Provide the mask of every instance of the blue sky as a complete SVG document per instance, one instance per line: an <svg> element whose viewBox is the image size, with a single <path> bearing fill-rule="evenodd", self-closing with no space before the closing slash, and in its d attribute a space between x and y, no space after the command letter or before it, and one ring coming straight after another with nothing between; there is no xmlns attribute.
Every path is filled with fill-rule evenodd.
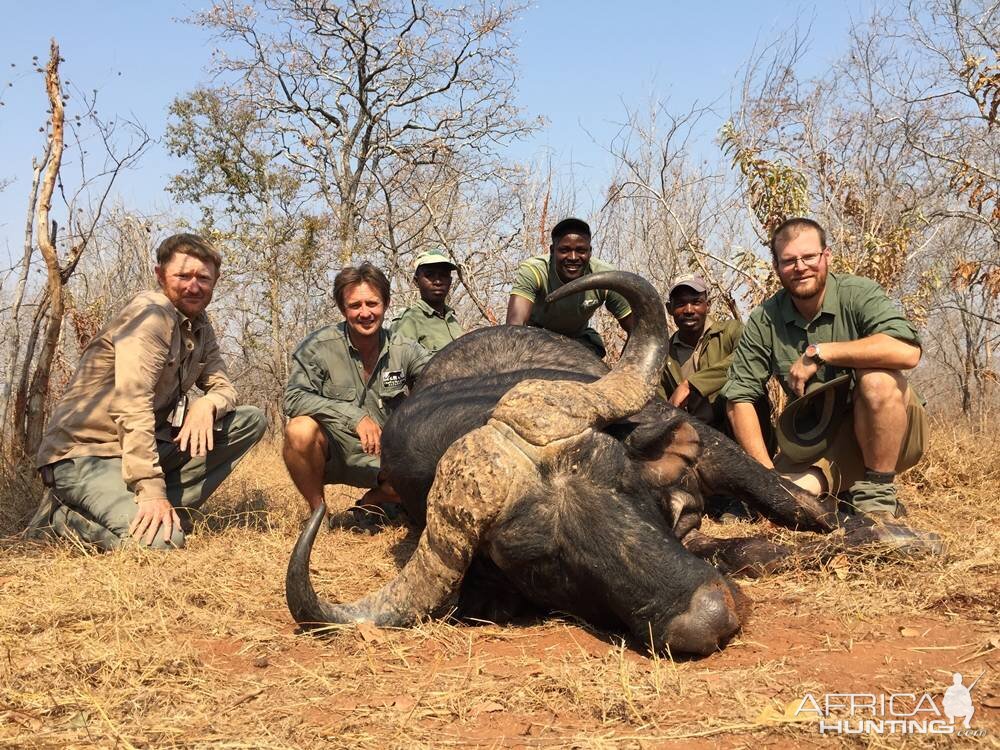
<svg viewBox="0 0 1000 750"><path fill-rule="evenodd" d="M651 97L669 100L672 111L684 111L694 102L716 105L721 119L728 111L738 71L756 45L795 25L811 28L809 51L798 74L804 77L824 71L845 48L850 21L864 19L872 0L704 2L674 3L663 1L544 0L527 10L513 32L519 41L519 97L527 115L544 115L548 125L530 140L512 149L515 159L546 159L560 176L572 174L582 214L590 212L595 197L603 193L611 162L604 149L624 118L625 106L642 109ZM46 104L40 76L32 71L31 56L47 59L49 38L55 35L65 59L62 75L84 90L99 89L98 109L102 116L130 116L142 122L153 137L162 137L167 109L172 99L205 81L213 43L204 30L178 21L205 6L207 2L110 2L53 0L45 4L5 2L0 61L0 179L15 179L0 195L0 257L20 254L32 155L38 153ZM163 186L180 165L157 144L144 158L139 169L124 176L116 193L124 205L146 212L176 210Z"/></svg>

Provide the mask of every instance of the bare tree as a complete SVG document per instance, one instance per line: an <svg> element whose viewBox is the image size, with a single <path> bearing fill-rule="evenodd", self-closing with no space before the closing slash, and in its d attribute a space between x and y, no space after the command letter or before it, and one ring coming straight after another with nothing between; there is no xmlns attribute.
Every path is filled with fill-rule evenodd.
<svg viewBox="0 0 1000 750"><path fill-rule="evenodd" d="M802 81L794 75L803 44L798 38L776 43L750 64L739 110L723 133L723 141L741 174L747 204L756 219L762 241L775 224L790 215L812 214L827 226L836 269L870 276L901 301L912 318L931 327L948 326L948 335L929 329L930 361L954 376L963 411L971 415L976 399L989 398L992 383L993 299L1000 292L998 184L1000 144L994 127L1000 105L1000 71L996 41L1000 36L1000 12L994 3L936 0L926 4L911 4L901 16L878 11L852 30L850 47L840 62L818 80Z"/></svg>
<svg viewBox="0 0 1000 750"><path fill-rule="evenodd" d="M131 123L124 124L131 140L121 152L115 145L116 125L98 120L95 106L96 94L84 99L84 111L67 124L64 107L68 96L59 77L59 47L53 39L45 72L45 85L50 107L44 157L35 161L35 178L32 183L21 275L24 280L32 263L35 241L45 264L47 282L40 294L25 338L14 337L7 359L13 387L6 410L10 432L11 446L17 454L33 455L37 450L43 432L52 366L57 354L66 308L66 288L93 236L116 178L141 155L149 143L149 137L141 128ZM103 163L95 172L89 171L84 137L81 131L84 124L90 127L94 138L104 153ZM64 150L71 147L79 154L74 165L78 173L77 188L67 190L68 181L64 174ZM51 218L53 199L57 192L65 207L66 219L61 236L58 224ZM12 325L18 329L25 285L19 281Z"/></svg>
<svg viewBox="0 0 1000 750"><path fill-rule="evenodd" d="M881 283L889 292L901 295L912 284L918 265L913 261L928 249L924 241L935 233L925 218L927 209L935 203L938 187L930 178L917 155L905 145L897 124L882 121L877 108L885 96L877 93L877 80L890 63L878 50L860 43L823 78L802 82L793 74L803 47L796 40L770 48L771 61L751 64L751 69L767 72L760 81L749 75L739 114L722 129L722 142L742 175L747 204L757 220L762 243L783 219L797 215L814 215L825 225L831 246L835 248L835 268L865 275Z"/></svg>
<svg viewBox="0 0 1000 750"><path fill-rule="evenodd" d="M385 226L372 224L371 204L381 199L384 189L376 175L404 171L415 165L435 164L452 153L489 150L528 131L513 101L513 45L506 34L521 6L506 3L445 6L425 1L376 0L329 3L306 0L266 0L250 7L232 0L222 0L193 20L217 33L233 52L219 55L214 70L227 82L219 85L220 96L255 108L270 130L275 156L292 167L330 214L342 263L356 255L361 236L377 237Z"/></svg>
<svg viewBox="0 0 1000 750"><path fill-rule="evenodd" d="M225 248L225 270L214 310L231 324L220 329L234 356L234 380L267 412L272 424L280 424L282 391L287 377L288 341L297 341L332 309L329 291L338 258L331 249L329 220L309 212L310 199L296 167L282 160L267 117L243 98L226 98L219 90L201 89L173 103L166 141L171 152L187 160L189 166L172 179L168 188L176 197L199 205L202 211L201 231Z"/></svg>
<svg viewBox="0 0 1000 750"><path fill-rule="evenodd" d="M617 246L608 256L620 265L643 273L665 294L673 278L681 272L696 271L708 281L715 296L734 318L742 316L733 292L742 285L753 285L757 281L734 262L731 244L733 237L726 223L737 204L722 165L696 161L692 152L695 144L705 133L704 122L712 110L696 104L681 114L672 114L666 103L653 100L645 115L626 109L627 119L608 148L617 165L600 217L599 227L604 247Z"/></svg>
<svg viewBox="0 0 1000 750"><path fill-rule="evenodd" d="M901 16L876 19L854 32L855 48L882 57L873 74L873 108L882 126L894 130L901 145L915 153L928 182L937 186L936 200L924 202L920 219L938 231L928 244L930 255L917 293L925 298L929 322L943 327L949 333L931 337L937 344L930 352L932 359L955 379L963 413L973 417L992 402L997 367L994 354L998 328L995 311L1000 291L1000 131L997 127L1000 104L1000 5L978 0L933 0L919 4L910 2Z"/></svg>
<svg viewBox="0 0 1000 750"><path fill-rule="evenodd" d="M417 295L410 281L413 257L428 248L443 251L455 261L458 269L452 304L467 327L500 322L506 301L506 291L515 265L523 256L520 251L524 221L524 198L529 188L528 171L473 152L469 154L453 154L435 164L410 165L402 170L377 175L383 190L381 205L384 215L378 218L386 232L371 239L384 255L382 261L390 276L396 280L402 293L397 298L412 300Z"/></svg>

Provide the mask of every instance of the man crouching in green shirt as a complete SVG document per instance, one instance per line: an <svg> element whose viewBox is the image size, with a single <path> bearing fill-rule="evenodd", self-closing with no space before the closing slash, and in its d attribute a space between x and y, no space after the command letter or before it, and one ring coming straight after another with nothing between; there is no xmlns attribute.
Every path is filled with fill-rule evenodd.
<svg viewBox="0 0 1000 750"><path fill-rule="evenodd" d="M334 280L334 297L346 321L321 328L308 336L295 351L285 392L285 412L289 419L285 429L283 457L292 480L313 511L324 501L324 484L342 484L370 489L357 503L340 517L332 517L330 523L369 532L398 510L398 497L388 484L379 480L382 428L389 414L413 384L431 355L414 341L390 338L382 325L390 291L389 282L380 270L366 262L357 267L345 267Z"/></svg>
<svg viewBox="0 0 1000 750"><path fill-rule="evenodd" d="M752 311L734 354L728 381L720 394L728 400L727 411L736 439L749 454L814 494L847 492L849 509L858 523L888 523L902 513L894 481L896 473L916 465L923 453L927 424L925 411L902 373L918 364L922 348L916 331L877 283L865 278L829 272L830 253L822 226L808 218L789 219L775 230L771 242L773 264L783 289ZM764 445L752 402L763 393L766 381L775 374L791 398L801 397L817 383L826 383L846 373L853 380L848 403L820 455L795 462L781 452L772 460Z"/></svg>
<svg viewBox="0 0 1000 750"><path fill-rule="evenodd" d="M687 274L675 279L668 293L666 308L678 328L668 341L668 352L661 380L664 395L671 404L688 412L716 429L729 431L723 400L716 398L727 380L727 373L735 347L743 330L742 324L737 320L717 321L710 316L711 306L705 281L699 275Z"/></svg>
<svg viewBox="0 0 1000 750"><path fill-rule="evenodd" d="M392 323L392 335L405 337L416 342L433 354L465 333L458 321L453 310L445 302L452 284L452 271L458 269L443 253L432 251L421 253L415 260L414 282L420 292L420 300L406 308Z"/></svg>
<svg viewBox="0 0 1000 750"><path fill-rule="evenodd" d="M605 290L590 290L550 303L545 301L546 296L568 282L588 274L614 270L613 266L592 257L591 232L588 223L576 218L566 218L557 223L551 231L550 254L528 258L519 265L509 298L506 319L507 325L529 325L544 328L577 340L603 358L607 352L600 334L587 324L601 305L606 305L627 334L631 332L634 322L628 302L616 292Z"/></svg>

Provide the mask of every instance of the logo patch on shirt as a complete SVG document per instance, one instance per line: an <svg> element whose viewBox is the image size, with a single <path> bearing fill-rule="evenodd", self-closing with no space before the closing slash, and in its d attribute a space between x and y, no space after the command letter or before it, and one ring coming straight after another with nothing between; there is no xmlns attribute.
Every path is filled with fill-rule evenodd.
<svg viewBox="0 0 1000 750"><path fill-rule="evenodd" d="M596 307L600 305L600 300L596 299L588 299L590 298L584 300L582 307L586 309Z"/></svg>
<svg viewBox="0 0 1000 750"><path fill-rule="evenodd" d="M397 389L402 387L405 383L405 377L402 371L385 371L382 376L382 385L383 389Z"/></svg>

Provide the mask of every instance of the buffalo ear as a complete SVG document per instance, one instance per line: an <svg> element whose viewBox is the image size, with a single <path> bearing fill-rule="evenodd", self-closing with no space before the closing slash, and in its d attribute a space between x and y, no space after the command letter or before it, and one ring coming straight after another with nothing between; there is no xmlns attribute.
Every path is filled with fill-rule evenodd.
<svg viewBox="0 0 1000 750"><path fill-rule="evenodd" d="M677 420L665 425L662 431L652 439L645 440L641 450L636 450L634 456L639 463L644 479L659 487L668 487L680 481L694 466L701 454L701 441L695 428L686 420Z"/></svg>

